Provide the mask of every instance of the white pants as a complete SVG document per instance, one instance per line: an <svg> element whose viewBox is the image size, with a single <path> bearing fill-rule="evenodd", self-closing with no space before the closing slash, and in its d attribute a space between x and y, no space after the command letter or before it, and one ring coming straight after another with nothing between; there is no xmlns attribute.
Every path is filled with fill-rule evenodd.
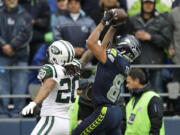
<svg viewBox="0 0 180 135"><path fill-rule="evenodd" d="M51 116L47 116L45 117L41 117L41 118L34 129L33 130L31 134L32 135L69 135L70 133L70 120L61 118L59 117Z"/></svg>

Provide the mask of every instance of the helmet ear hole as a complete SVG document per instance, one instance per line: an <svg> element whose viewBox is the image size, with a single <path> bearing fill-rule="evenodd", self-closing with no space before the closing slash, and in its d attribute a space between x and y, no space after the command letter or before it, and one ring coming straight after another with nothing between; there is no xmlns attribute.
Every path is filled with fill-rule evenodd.
<svg viewBox="0 0 180 135"><path fill-rule="evenodd" d="M127 34L128 35L118 36L116 38L116 48L119 50L122 55L123 56L131 62L137 58L141 53L141 46L140 42L135 36Z"/></svg>

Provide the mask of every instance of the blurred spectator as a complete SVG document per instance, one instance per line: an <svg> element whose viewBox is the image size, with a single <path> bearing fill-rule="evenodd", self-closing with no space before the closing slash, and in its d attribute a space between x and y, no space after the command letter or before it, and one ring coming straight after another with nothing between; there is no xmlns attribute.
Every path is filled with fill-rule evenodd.
<svg viewBox="0 0 180 135"><path fill-rule="evenodd" d="M45 44L43 44L38 50L34 56L32 62L31 66L41 66L47 63L46 52L47 54L47 49L49 45ZM32 69L29 75L29 84L38 84L42 83L38 80L37 75L38 75L38 71L37 69L33 69L33 71Z"/></svg>
<svg viewBox="0 0 180 135"><path fill-rule="evenodd" d="M49 30L50 26L50 9L47 0L21 0L21 2L23 6L31 15L33 19L32 21L33 27L33 37L30 44L30 53L29 64L31 64L33 57L36 52L39 48L45 41L45 32L46 34Z"/></svg>
<svg viewBox="0 0 180 135"><path fill-rule="evenodd" d="M0 0L0 11L1 11L3 7L4 9L4 0Z"/></svg>
<svg viewBox="0 0 180 135"><path fill-rule="evenodd" d="M141 1L143 0L139 0L135 2L134 3L130 9L129 8L128 15L131 16L132 16L140 13L142 8L141 5ZM161 13L169 12L167 13L171 12L171 8L170 8L165 4L160 1L162 0L155 0L156 5L155 9L160 13L163 14Z"/></svg>
<svg viewBox="0 0 180 135"><path fill-rule="evenodd" d="M28 78L28 73L26 69L18 70L7 70L2 67L5 66L27 66L28 64L28 48L30 40L32 36L32 27L30 15L20 6L18 4L18 0L5 0L5 7L0 14L0 65L1 68L0 73L0 94L8 95L11 94L25 94L27 83ZM16 98L12 100L15 108L8 112L8 106L10 102L10 98L3 98L2 100L1 98L0 113L0 117L18 117L18 115L21 110L24 106L25 104L25 100Z"/></svg>
<svg viewBox="0 0 180 135"><path fill-rule="evenodd" d="M80 58L81 56L87 48L86 44L86 40L95 27L95 25L94 21L90 18L82 14L81 15L80 8L81 10L80 0L69 0L68 5L68 12L63 15L57 17L55 22L53 26L53 36L54 40L59 40L61 39L69 41L73 46L75 50L75 52L76 58Z"/></svg>
<svg viewBox="0 0 180 135"><path fill-rule="evenodd" d="M135 2L139 0L127 0L127 10L128 12L133 5L134 3Z"/></svg>
<svg viewBox="0 0 180 135"><path fill-rule="evenodd" d="M172 6L172 4L173 0L159 0L167 6L167 7L171 8Z"/></svg>
<svg viewBox="0 0 180 135"><path fill-rule="evenodd" d="M149 83L147 83L146 76L142 69L132 69L126 79L127 84L125 84L132 96L130 100L126 106L126 128L125 135L165 135L164 123L163 116L163 103L159 95L153 91Z"/></svg>
<svg viewBox="0 0 180 135"><path fill-rule="evenodd" d="M51 29L53 25L53 24L55 21L56 17L60 16L58 15L63 15L67 10L68 0L57 0L56 4L58 8L58 10L54 13L51 15Z"/></svg>
<svg viewBox="0 0 180 135"><path fill-rule="evenodd" d="M134 35L141 41L142 45L142 53L138 60L135 62L138 64L164 64L164 48L168 48L170 42L170 38L171 34L170 27L168 21L158 13L155 9L156 3L155 5L155 0L142 0L142 9L141 13L137 15L130 18L130 23L132 27L132 29L129 25L129 29L131 29ZM148 76L153 87L157 92L163 92L162 83L162 70L160 69L148 69L147 72Z"/></svg>
<svg viewBox="0 0 180 135"><path fill-rule="evenodd" d="M174 8L180 4L180 0L174 0L172 4L172 8Z"/></svg>
<svg viewBox="0 0 180 135"><path fill-rule="evenodd" d="M57 0L48 0L48 2L50 9L51 15L57 11L58 9L57 5L56 4Z"/></svg>
<svg viewBox="0 0 180 135"><path fill-rule="evenodd" d="M127 0L127 11L129 11L135 2L139 0Z"/></svg>
<svg viewBox="0 0 180 135"><path fill-rule="evenodd" d="M81 0L81 4L82 8L85 12L88 16L92 10L98 7L98 4L100 0Z"/></svg>
<svg viewBox="0 0 180 135"><path fill-rule="evenodd" d="M168 19L172 29L172 38L169 50L169 53L172 57L173 55L173 60L174 64L180 64L180 41L179 37L180 33L180 13L179 15L180 11L180 3L177 7L172 10L172 13L169 14L169 18ZM173 81L176 82L180 82L180 70L178 67L177 69L173 69ZM175 109L177 112L178 110L180 115L180 100L180 99L179 97L178 102L175 103Z"/></svg>

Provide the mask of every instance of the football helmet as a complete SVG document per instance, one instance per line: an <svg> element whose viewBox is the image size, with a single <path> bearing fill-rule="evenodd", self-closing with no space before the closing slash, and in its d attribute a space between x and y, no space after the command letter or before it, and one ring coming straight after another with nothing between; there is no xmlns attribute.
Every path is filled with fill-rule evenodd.
<svg viewBox="0 0 180 135"><path fill-rule="evenodd" d="M135 36L128 34L127 35L119 36L116 37L115 48L120 51L120 54L126 59L130 62L133 62L139 55L140 57L141 51L141 44L139 40L135 37Z"/></svg>
<svg viewBox="0 0 180 135"><path fill-rule="evenodd" d="M57 40L59 41L55 41L48 47L47 51L47 55L48 61L52 64L64 65L68 63L72 62L73 58L74 60L75 54L74 49L72 45L68 41L62 40Z"/></svg>

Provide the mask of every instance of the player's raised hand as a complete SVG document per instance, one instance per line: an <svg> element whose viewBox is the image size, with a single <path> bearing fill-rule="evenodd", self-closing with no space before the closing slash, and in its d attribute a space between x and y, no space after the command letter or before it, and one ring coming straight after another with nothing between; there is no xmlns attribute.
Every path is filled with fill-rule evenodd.
<svg viewBox="0 0 180 135"><path fill-rule="evenodd" d="M116 27L124 22L128 19L128 15L123 9L119 8L117 8L109 10L112 11L114 15L112 22L112 26L115 27Z"/></svg>
<svg viewBox="0 0 180 135"><path fill-rule="evenodd" d="M104 25L109 25L113 23L113 25L116 25L123 22L128 19L128 15L127 14L123 9L119 8L114 8L116 9L112 9L108 11L105 11L104 14L103 18L101 19L101 23Z"/></svg>
<svg viewBox="0 0 180 135"><path fill-rule="evenodd" d="M104 25L110 25L114 17L114 12L113 14L112 10L108 10L110 11L105 11L104 14L103 18L101 19L101 23Z"/></svg>
<svg viewBox="0 0 180 135"><path fill-rule="evenodd" d="M35 108L37 104L35 102L31 102L26 106L24 107L21 113L23 115L33 114L34 108Z"/></svg>

